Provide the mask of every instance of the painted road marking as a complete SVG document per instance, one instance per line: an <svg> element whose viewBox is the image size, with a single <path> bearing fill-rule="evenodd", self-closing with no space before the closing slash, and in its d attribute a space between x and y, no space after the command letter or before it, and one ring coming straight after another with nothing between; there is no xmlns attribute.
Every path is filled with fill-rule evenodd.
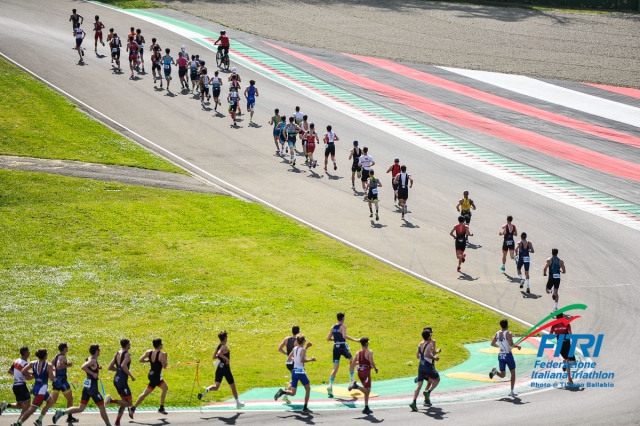
<svg viewBox="0 0 640 426"><path fill-rule="evenodd" d="M523 348L520 350L516 350L512 351L513 356L530 355L537 355L538 351L537 349L529 348ZM491 354L496 354L496 355L500 353L500 349L498 348L492 347L490 348L483 348L478 351L478 352L482 353Z"/></svg>
<svg viewBox="0 0 640 426"><path fill-rule="evenodd" d="M640 108L627 105L568 89L525 76L505 74L490 72L444 67L439 67L448 71L531 97L562 106L640 128Z"/></svg>
<svg viewBox="0 0 640 426"><path fill-rule="evenodd" d="M604 90L616 93L635 98L640 99L640 90L631 88L613 86L597 84L589 83L581 83L583 84L598 88Z"/></svg>
<svg viewBox="0 0 640 426"><path fill-rule="evenodd" d="M349 391L348 388L343 387L339 386L333 386L332 392L335 397L354 398L363 398L364 394L360 391L355 389L353 391ZM317 387L310 390L318 393L328 394L328 387ZM379 397L379 394L371 392L369 396L372 398L375 397Z"/></svg>

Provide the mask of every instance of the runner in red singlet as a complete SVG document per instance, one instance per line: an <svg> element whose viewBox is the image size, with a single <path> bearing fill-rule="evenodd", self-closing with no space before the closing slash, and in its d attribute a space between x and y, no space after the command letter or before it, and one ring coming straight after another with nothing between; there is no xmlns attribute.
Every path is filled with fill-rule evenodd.
<svg viewBox="0 0 640 426"><path fill-rule="evenodd" d="M354 366L357 365L358 376L363 386L359 386L356 381L352 382L348 387L349 391L357 389L364 394L365 406L362 414L371 414L372 412L369 407L368 403L371 390L371 369L373 368L378 374L378 370L374 362L373 353L369 348L369 337L364 337L359 340L363 348L358 351L355 357L353 357L351 361Z"/></svg>
<svg viewBox="0 0 640 426"><path fill-rule="evenodd" d="M461 264L465 262L466 256L465 252L466 246L467 236L474 236L470 232L468 227L465 223L465 218L462 216L458 216L458 224L454 226L450 233L450 235L454 238L455 242L456 256L458 260L458 264L457 271L460 272L461 270Z"/></svg>
<svg viewBox="0 0 640 426"><path fill-rule="evenodd" d="M395 203L398 199L398 191L399 183L396 183L395 180L396 175L400 173L401 169L400 163L399 165L400 159L395 157L394 162L391 166L390 166L386 172L387 173L392 173L392 185L394 193L394 201Z"/></svg>
<svg viewBox="0 0 640 426"><path fill-rule="evenodd" d="M97 51L97 45L99 39L103 47L104 46L105 46L103 39L102 29L106 27L101 23L101 22L98 15L95 15L94 29L92 30L95 32L94 37L94 51L98 52Z"/></svg>
<svg viewBox="0 0 640 426"><path fill-rule="evenodd" d="M307 154L309 159L308 164L309 168L315 168L317 165L317 160L314 160L313 156L315 149L317 143L319 143L319 138L317 132L316 134L314 123L309 123L309 130L305 133Z"/></svg>

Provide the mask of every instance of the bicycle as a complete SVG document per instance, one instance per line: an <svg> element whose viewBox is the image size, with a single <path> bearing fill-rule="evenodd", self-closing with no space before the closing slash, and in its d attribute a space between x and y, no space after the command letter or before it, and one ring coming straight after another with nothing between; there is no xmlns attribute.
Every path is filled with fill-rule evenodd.
<svg viewBox="0 0 640 426"><path fill-rule="evenodd" d="M223 68L226 70L230 69L229 68L229 58L228 54L223 53L223 51L218 51L216 55L216 63L218 67L219 68Z"/></svg>

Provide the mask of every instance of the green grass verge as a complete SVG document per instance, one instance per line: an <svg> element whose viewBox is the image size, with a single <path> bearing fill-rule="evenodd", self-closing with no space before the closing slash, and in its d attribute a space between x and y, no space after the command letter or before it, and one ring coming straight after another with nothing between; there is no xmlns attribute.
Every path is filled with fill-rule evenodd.
<svg viewBox="0 0 640 426"><path fill-rule="evenodd" d="M99 2L109 5L125 9L141 9L160 8L164 8L165 6L161 4L148 0L99 0Z"/></svg>
<svg viewBox="0 0 640 426"><path fill-rule="evenodd" d="M0 59L0 155L11 155L70 160L137 167L179 173L186 173L181 169L108 128L77 109L73 103L5 60Z"/></svg>
<svg viewBox="0 0 640 426"><path fill-rule="evenodd" d="M9 365L21 345L54 349L61 340L71 343L70 357L77 365L86 357L89 344L99 342L103 349L102 364L108 364L122 337L132 338L134 356L139 356L157 335L163 338L171 365L164 375L170 389L167 405L176 406L187 404L196 369L190 362L202 360L202 385L213 381L211 356L220 329L229 330L233 369L239 389L282 385L286 378L283 356L275 352L278 344L296 322L315 345L309 352L320 360L307 369L315 385L328 380L331 366L331 346L325 339L338 311L345 311L351 336L370 336L380 370L377 380L413 376L416 370L415 350L423 326L432 325L443 349L441 370L460 363L469 356L462 344L489 339L496 330L499 317L492 312L408 276L258 204L244 202L231 197L155 189L36 173L0 171L0 289L3 295L0 322L0 365ZM146 384L146 365L135 363L132 367L139 380L132 384L133 392L138 395ZM12 399L10 378L3 374L0 380L0 399ZM109 372L101 373L108 392L114 393ZM220 400L231 396L225 385L215 396ZM78 368L68 370L72 379L83 381ZM146 404L157 404L158 395L153 395ZM339 377L344 381L348 376L345 367ZM513 324L515 332L524 329Z"/></svg>

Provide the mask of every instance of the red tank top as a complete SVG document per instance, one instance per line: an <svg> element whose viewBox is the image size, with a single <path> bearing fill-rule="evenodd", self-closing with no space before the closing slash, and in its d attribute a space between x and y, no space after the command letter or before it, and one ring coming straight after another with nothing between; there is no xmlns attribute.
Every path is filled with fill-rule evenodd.
<svg viewBox="0 0 640 426"><path fill-rule="evenodd" d="M315 144L316 133L312 133L314 134L309 134L307 137L307 143L314 144Z"/></svg>
<svg viewBox="0 0 640 426"><path fill-rule="evenodd" d="M464 224L459 224L457 225L456 226L456 231L457 237L461 237L465 235L466 233L466 225Z"/></svg>
<svg viewBox="0 0 640 426"><path fill-rule="evenodd" d="M400 174L401 169L400 165L394 163L392 167L391 173L392 171L392 177L395 177L399 172Z"/></svg>
<svg viewBox="0 0 640 426"><path fill-rule="evenodd" d="M371 362L366 358L365 354L366 352L362 350L361 349L358 353L358 359L359 367L362 368L371 368Z"/></svg>

